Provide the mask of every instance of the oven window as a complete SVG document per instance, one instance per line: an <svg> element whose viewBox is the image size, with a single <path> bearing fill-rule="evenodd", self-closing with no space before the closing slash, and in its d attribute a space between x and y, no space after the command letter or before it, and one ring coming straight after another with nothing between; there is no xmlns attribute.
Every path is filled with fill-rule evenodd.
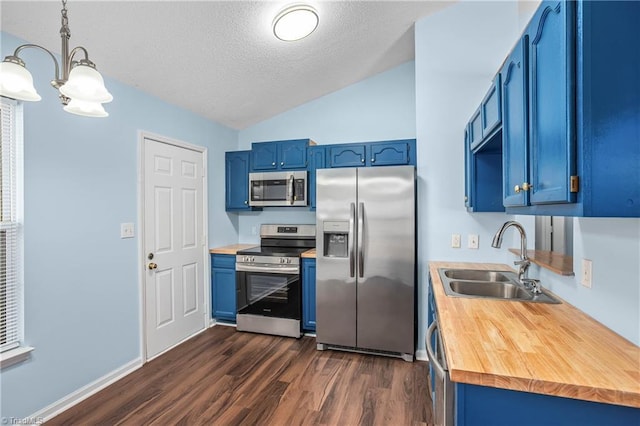
<svg viewBox="0 0 640 426"><path fill-rule="evenodd" d="M300 319L301 311L301 283L299 274L285 274L254 272L244 272L237 272L237 310L239 314L251 314L285 318Z"/></svg>
<svg viewBox="0 0 640 426"><path fill-rule="evenodd" d="M253 303L261 301L286 304L288 301L289 286L299 278L297 276L281 275L248 275L248 292L249 303Z"/></svg>

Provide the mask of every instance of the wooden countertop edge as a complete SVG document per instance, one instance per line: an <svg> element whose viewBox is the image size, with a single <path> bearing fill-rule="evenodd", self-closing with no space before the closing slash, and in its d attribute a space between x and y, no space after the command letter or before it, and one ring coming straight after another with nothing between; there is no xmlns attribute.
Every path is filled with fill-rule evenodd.
<svg viewBox="0 0 640 426"><path fill-rule="evenodd" d="M234 244L210 249L209 252L211 254L221 254L236 255L237 251L257 246L259 244Z"/></svg>
<svg viewBox="0 0 640 426"><path fill-rule="evenodd" d="M311 249L307 251L302 253L301 256L303 258L311 258L315 259L316 257L316 249Z"/></svg>
<svg viewBox="0 0 640 426"><path fill-rule="evenodd" d="M455 325L451 324L440 324L441 334L449 364L450 377L453 382L515 390L568 398L640 408L640 385L629 385L628 380L626 384L617 389L611 388L612 384L600 386L589 386L578 383L563 383L546 380L541 380L534 377L520 377L458 368L456 364L463 364L469 361L460 361L451 359L453 353L462 356L448 346L447 334L455 331ZM504 264L494 264L459 262L429 262L429 272L433 278L434 294L438 315L440 319L444 316L451 316L457 310L452 308L458 304L458 308L465 307L465 303L499 303L501 307L505 303L519 303L513 302L496 301L462 298L449 298L444 292L441 279L438 274L438 268L445 267L466 269L473 268L491 270L513 270ZM561 309L569 309L585 317L590 318L572 305L563 301L566 306ZM523 374L535 375L535 370L528 368ZM627 341L633 348L633 353L638 352L638 347ZM609 329L610 334L622 338ZM640 378L640 371L632 373ZM512 305L514 312L519 309ZM442 308L447 312L443 316ZM587 344L584 350L590 350Z"/></svg>
<svg viewBox="0 0 640 426"><path fill-rule="evenodd" d="M595 388L587 386L572 385L526 378L508 377L484 373L455 370L449 370L450 377L453 382L484 386L561 397L584 400L594 402L612 404L636 408L640 408L640 395L636 393L622 391L614 389Z"/></svg>

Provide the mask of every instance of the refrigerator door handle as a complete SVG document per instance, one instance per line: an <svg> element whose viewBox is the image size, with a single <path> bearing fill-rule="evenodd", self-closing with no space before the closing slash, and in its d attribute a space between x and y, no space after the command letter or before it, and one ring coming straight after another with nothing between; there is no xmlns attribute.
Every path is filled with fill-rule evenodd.
<svg viewBox="0 0 640 426"><path fill-rule="evenodd" d="M355 214L355 203L350 203L349 229L348 242L349 259L350 271L350 277L355 277L355 261L354 244L353 240L354 236Z"/></svg>
<svg viewBox="0 0 640 426"><path fill-rule="evenodd" d="M358 235L358 265L359 277L362 278L364 277L364 249L363 245L364 237L364 203L360 202L358 209L358 225L357 229Z"/></svg>

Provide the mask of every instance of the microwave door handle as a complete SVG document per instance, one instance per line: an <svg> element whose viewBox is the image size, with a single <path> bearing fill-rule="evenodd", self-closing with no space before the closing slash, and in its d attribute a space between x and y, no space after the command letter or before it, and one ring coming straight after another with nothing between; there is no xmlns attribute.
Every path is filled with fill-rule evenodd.
<svg viewBox="0 0 640 426"><path fill-rule="evenodd" d="M362 278L364 277L364 234L365 230L364 221L364 203L359 203L358 216L358 225L357 229L358 235L358 265L359 277Z"/></svg>
<svg viewBox="0 0 640 426"><path fill-rule="evenodd" d="M354 230L355 222L355 203L350 203L349 229L348 240L349 261L350 273L350 277L355 277L355 270L354 272L355 267L354 238L355 228Z"/></svg>
<svg viewBox="0 0 640 426"><path fill-rule="evenodd" d="M294 203L294 176L292 173L289 177L288 188L288 195L287 197L290 204L293 205Z"/></svg>

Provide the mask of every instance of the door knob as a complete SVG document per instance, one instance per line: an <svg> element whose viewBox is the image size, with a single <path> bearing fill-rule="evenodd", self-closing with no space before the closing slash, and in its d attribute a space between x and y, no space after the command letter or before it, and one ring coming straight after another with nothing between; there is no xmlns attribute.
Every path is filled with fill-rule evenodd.
<svg viewBox="0 0 640 426"><path fill-rule="evenodd" d="M149 270L153 270L157 268L157 264L152 262L148 264L148 268Z"/></svg>

